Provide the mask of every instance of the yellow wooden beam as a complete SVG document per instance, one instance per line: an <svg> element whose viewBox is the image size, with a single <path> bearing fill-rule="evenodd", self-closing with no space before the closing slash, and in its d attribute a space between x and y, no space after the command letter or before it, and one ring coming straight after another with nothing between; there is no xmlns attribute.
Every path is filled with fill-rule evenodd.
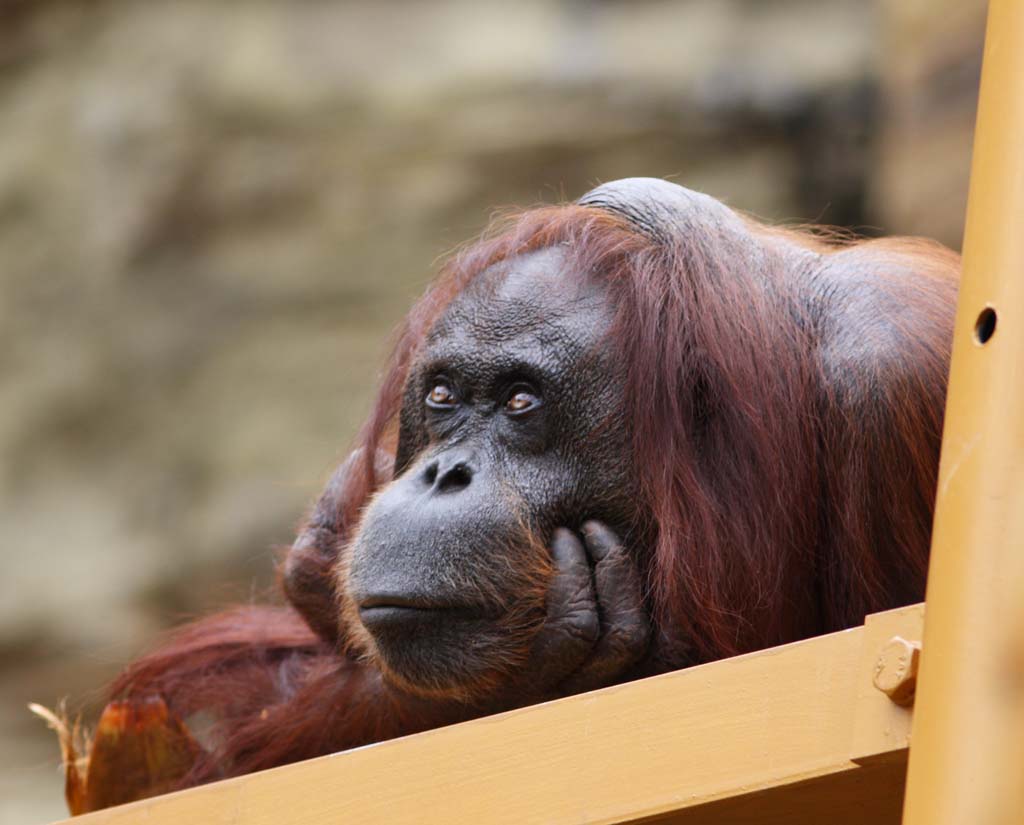
<svg viewBox="0 0 1024 825"><path fill-rule="evenodd" d="M906 825L991 825L1024 822L1024 0L990 0L964 246L964 270L956 324L927 597L928 610L908 780Z"/></svg>
<svg viewBox="0 0 1024 825"><path fill-rule="evenodd" d="M911 712L874 686L879 654L893 636L919 641L924 608L917 606L870 616L863 627L744 656L214 784L76 818L75 825L119 825L123 823L231 825L355 822L420 823L614 823L654 819L683 823L820 823L899 823Z"/></svg>

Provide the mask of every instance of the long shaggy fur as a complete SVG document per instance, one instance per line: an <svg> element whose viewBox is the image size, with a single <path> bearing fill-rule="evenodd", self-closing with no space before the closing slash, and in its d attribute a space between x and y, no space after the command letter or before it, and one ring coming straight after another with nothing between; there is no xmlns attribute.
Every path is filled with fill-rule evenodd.
<svg viewBox="0 0 1024 825"><path fill-rule="evenodd" d="M340 553L374 492L387 480L374 457L394 455L404 380L429 328L452 299L491 264L530 250L561 244L575 274L605 283L616 313L611 337L629 381L622 394L634 435L630 461L639 481L649 544L641 559L659 638L673 666L703 662L858 624L866 614L923 598L959 259L954 253L929 242L905 239L849 242L742 220L742 230L696 219L669 241L641 235L622 219L596 208L569 205L524 211L499 222L484 239L456 255L405 320L373 411L358 438L363 467L350 475L326 524ZM426 702L386 684L347 620L337 627L323 615L339 615L337 556L309 554L300 563L309 584L288 608L244 608L200 621L178 632L165 647L130 666L111 691L118 698L159 694L183 717L200 711L215 716L217 745L189 779L190 784L258 769L412 732L485 712L470 696ZM313 591L317 604L302 602Z"/></svg>

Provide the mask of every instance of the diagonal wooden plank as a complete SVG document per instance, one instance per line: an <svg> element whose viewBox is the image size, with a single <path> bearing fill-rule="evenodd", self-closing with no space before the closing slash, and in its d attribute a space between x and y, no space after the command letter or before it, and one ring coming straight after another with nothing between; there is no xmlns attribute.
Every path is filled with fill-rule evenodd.
<svg viewBox="0 0 1024 825"><path fill-rule="evenodd" d="M924 609L916 606L870 616L866 626L814 639L210 785L75 818L75 825L203 822L212 825L360 822L612 823L651 819L681 822L846 822L871 810L874 822L897 822L910 715L870 684L879 643L895 635L918 639Z"/></svg>

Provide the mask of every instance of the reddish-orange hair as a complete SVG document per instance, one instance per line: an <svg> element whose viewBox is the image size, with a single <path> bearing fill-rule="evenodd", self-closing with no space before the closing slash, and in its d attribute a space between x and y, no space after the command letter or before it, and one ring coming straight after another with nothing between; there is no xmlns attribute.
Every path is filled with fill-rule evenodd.
<svg viewBox="0 0 1024 825"><path fill-rule="evenodd" d="M567 205L522 211L497 222L482 240L454 255L402 325L373 410L357 439L364 466L349 478L332 529L339 544L353 531L370 496L385 482L373 465L379 450L394 455L403 388L419 348L439 314L476 276L500 260L552 245L563 247L572 273L604 283L616 315L610 335L627 379L622 394L634 441L629 459L639 483L644 547L638 550L660 643L673 666L706 661L853 625L867 613L922 599L924 586L959 260L955 254L931 242L905 239L852 242L801 231L771 228L731 213L728 221L691 214L671 234L645 232L627 217L596 206ZM348 652L344 629L312 631L302 618L308 611L299 607L248 607L200 621L180 631L165 647L133 664L112 687L114 697L160 694L181 717L207 711L216 719L216 744L189 782L258 769L467 718L469 710L400 697ZM334 559L326 555L304 571L330 596Z"/></svg>

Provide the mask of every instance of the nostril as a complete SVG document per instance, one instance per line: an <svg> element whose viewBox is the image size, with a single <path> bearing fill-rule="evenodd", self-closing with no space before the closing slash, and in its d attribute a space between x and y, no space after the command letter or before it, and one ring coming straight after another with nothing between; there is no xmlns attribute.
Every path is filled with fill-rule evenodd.
<svg viewBox="0 0 1024 825"><path fill-rule="evenodd" d="M470 484L472 477L472 471L468 464L462 462L458 462L444 472L437 483L437 490L440 492L452 492L466 487Z"/></svg>
<svg viewBox="0 0 1024 825"><path fill-rule="evenodd" d="M423 475L424 480L428 486L433 486L436 480L438 473L438 462L434 461L429 464L424 470Z"/></svg>

